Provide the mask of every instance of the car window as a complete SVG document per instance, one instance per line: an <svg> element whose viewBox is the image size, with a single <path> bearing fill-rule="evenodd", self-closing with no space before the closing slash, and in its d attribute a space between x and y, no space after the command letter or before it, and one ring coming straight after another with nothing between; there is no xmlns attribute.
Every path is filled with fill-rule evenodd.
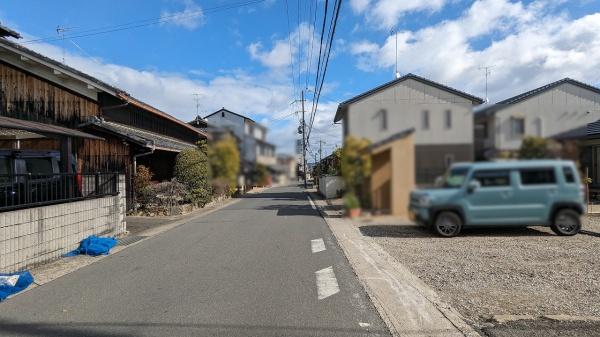
<svg viewBox="0 0 600 337"><path fill-rule="evenodd" d="M565 178L565 182L568 183L575 183L575 177L573 169L570 167L563 167L563 173Z"/></svg>
<svg viewBox="0 0 600 337"><path fill-rule="evenodd" d="M33 174L53 174L52 159L50 158L26 158L25 160L27 172Z"/></svg>
<svg viewBox="0 0 600 337"><path fill-rule="evenodd" d="M476 180L480 182L481 187L489 187L510 186L510 170L485 170L483 171L477 171L473 173L472 180Z"/></svg>
<svg viewBox="0 0 600 337"><path fill-rule="evenodd" d="M530 185L551 184L555 184L556 180L554 168L537 168L535 169L523 169L519 170L521 182L522 185Z"/></svg>
<svg viewBox="0 0 600 337"><path fill-rule="evenodd" d="M443 178L443 182L442 187L445 188L460 188L462 185L469 170L468 166L461 168L455 168L448 170Z"/></svg>

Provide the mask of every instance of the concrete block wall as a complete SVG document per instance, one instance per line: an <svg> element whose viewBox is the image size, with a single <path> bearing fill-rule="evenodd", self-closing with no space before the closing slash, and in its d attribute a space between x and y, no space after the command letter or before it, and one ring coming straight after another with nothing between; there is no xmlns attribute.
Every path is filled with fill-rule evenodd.
<svg viewBox="0 0 600 337"><path fill-rule="evenodd" d="M80 241L90 235L115 236L125 233L126 229L125 214L125 177L119 176L119 195L46 206L36 207L13 211L0 213L0 272L11 272L23 270L53 260L78 247Z"/></svg>

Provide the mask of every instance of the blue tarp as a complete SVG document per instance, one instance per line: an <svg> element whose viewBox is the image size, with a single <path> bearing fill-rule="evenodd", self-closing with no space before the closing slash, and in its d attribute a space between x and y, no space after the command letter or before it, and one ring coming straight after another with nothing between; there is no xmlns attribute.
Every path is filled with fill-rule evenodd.
<svg viewBox="0 0 600 337"><path fill-rule="evenodd" d="M117 240L113 238L107 238L99 237L92 235L81 241L79 248L76 249L66 254L65 256L75 256L80 254L94 256L103 255L107 255L112 248L117 244Z"/></svg>
<svg viewBox="0 0 600 337"><path fill-rule="evenodd" d="M19 292L27 288L34 280L32 275L27 271L15 273L5 274L0 274L0 301L5 300L9 296ZM18 277L16 283L12 282Z"/></svg>

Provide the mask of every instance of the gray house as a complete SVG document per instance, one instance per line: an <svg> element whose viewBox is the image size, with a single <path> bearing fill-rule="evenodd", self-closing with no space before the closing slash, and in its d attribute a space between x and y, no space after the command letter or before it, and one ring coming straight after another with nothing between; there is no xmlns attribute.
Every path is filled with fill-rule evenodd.
<svg viewBox="0 0 600 337"><path fill-rule="evenodd" d="M600 116L600 89L595 87L569 78L566 78L549 84L490 105L485 106L475 111L475 143L476 159L481 160L490 159L515 152L520 148L523 137L529 135L560 140L585 138L587 124L596 121Z"/></svg>
<svg viewBox="0 0 600 337"><path fill-rule="evenodd" d="M472 112L473 106L483 103L483 99L413 74L408 74L342 102L338 107L334 122L343 122L343 136L365 137L374 144L405 130L414 128L416 184L431 184L437 176L441 175L450 164L457 161L473 161L473 117Z"/></svg>
<svg viewBox="0 0 600 337"><path fill-rule="evenodd" d="M250 181L258 163L268 167L273 167L278 163L275 154L276 146L266 141L267 132L267 128L263 126L251 119L235 112L223 108L203 118L211 125L226 129L232 132L239 141L242 170L245 180L241 185L245 185Z"/></svg>

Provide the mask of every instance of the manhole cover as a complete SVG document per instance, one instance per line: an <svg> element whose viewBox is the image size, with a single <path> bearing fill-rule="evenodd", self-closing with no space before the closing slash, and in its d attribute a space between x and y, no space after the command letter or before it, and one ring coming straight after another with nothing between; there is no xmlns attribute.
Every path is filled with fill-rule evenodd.
<svg viewBox="0 0 600 337"><path fill-rule="evenodd" d="M118 246L126 246L141 240L147 238L147 236L137 236L133 235L135 236L129 236L118 240Z"/></svg>

